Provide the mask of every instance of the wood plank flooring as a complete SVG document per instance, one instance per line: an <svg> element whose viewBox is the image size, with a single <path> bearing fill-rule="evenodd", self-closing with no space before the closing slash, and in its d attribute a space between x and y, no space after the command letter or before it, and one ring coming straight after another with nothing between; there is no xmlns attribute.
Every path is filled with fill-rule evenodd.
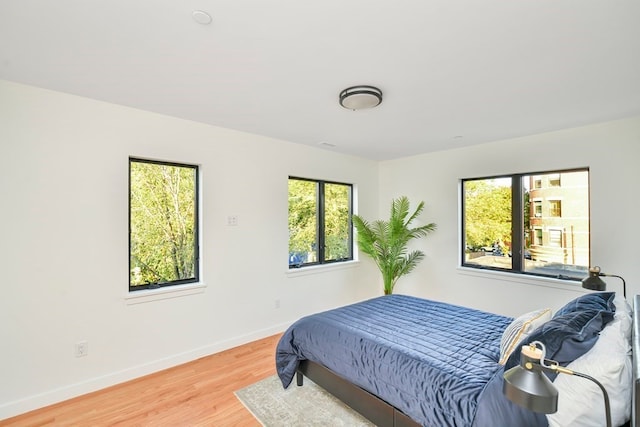
<svg viewBox="0 0 640 427"><path fill-rule="evenodd" d="M275 374L275 347L281 335L279 334L241 346L102 390L8 419L0 421L1 427L72 426L169 426L173 427L194 426L220 426L257 427L261 426L237 399L233 392L269 376Z"/></svg>

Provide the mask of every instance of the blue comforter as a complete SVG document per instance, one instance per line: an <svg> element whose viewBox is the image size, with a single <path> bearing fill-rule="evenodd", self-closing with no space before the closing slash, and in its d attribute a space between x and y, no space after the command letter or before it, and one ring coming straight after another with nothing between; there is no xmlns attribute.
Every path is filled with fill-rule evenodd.
<svg viewBox="0 0 640 427"><path fill-rule="evenodd" d="M389 295L302 318L295 323L285 332L276 349L276 369L284 387L288 387L294 377L299 361L307 359L321 364L351 382L391 404L424 426L438 427L443 426L498 427L503 426L547 426L546 417L522 409L508 401L502 394L502 381L503 367L498 363L501 334L513 319L472 309L403 295Z"/></svg>

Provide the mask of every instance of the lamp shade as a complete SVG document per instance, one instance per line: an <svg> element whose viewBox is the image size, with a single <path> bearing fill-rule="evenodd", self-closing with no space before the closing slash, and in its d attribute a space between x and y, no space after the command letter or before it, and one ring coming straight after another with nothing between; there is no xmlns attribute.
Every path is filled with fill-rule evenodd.
<svg viewBox="0 0 640 427"><path fill-rule="evenodd" d="M582 287L586 289L597 291L606 291L606 283L599 277L602 275L599 267L591 267L589 270L589 275L582 280Z"/></svg>
<svg viewBox="0 0 640 427"><path fill-rule="evenodd" d="M382 102L382 91L376 87L370 86L353 86L342 91L339 96L340 105L347 109L356 110L371 108L375 107Z"/></svg>
<svg viewBox="0 0 640 427"><path fill-rule="evenodd" d="M543 413L554 413L557 411L558 395L558 391L549 379L543 372L535 370L528 370L519 365L508 370L504 375L503 388L503 392L506 397L513 402L521 406L534 412Z"/></svg>

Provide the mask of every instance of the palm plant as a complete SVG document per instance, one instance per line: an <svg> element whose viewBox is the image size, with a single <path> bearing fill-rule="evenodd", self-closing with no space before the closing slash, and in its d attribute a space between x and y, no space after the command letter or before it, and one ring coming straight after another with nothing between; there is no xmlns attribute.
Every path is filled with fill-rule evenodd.
<svg viewBox="0 0 640 427"><path fill-rule="evenodd" d="M402 196L392 201L389 221L377 220L370 223L358 215L353 215L353 222L357 231L357 240L360 250L372 258L382 273L385 295L392 294L397 280L402 276L411 272L424 257L424 253L420 250L408 251L407 245L413 239L423 237L436 228L436 223L431 223L410 229L411 222L418 217L424 208L424 202L420 202L415 211L409 216L410 203L406 196Z"/></svg>

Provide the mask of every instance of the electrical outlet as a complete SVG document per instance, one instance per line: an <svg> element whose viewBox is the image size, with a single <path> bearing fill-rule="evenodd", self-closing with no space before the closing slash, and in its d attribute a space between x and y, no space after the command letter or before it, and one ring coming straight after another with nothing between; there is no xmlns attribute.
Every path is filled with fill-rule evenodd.
<svg viewBox="0 0 640 427"><path fill-rule="evenodd" d="M274 303L275 308L278 309L280 308L281 304L281 303L280 299L276 299Z"/></svg>
<svg viewBox="0 0 640 427"><path fill-rule="evenodd" d="M88 342L86 341L81 341L76 343L75 348L75 356L79 358L80 357L84 357L88 355Z"/></svg>
<svg viewBox="0 0 640 427"><path fill-rule="evenodd" d="M227 217L227 225L230 226L237 226L238 224L238 216L236 215L232 215Z"/></svg>

